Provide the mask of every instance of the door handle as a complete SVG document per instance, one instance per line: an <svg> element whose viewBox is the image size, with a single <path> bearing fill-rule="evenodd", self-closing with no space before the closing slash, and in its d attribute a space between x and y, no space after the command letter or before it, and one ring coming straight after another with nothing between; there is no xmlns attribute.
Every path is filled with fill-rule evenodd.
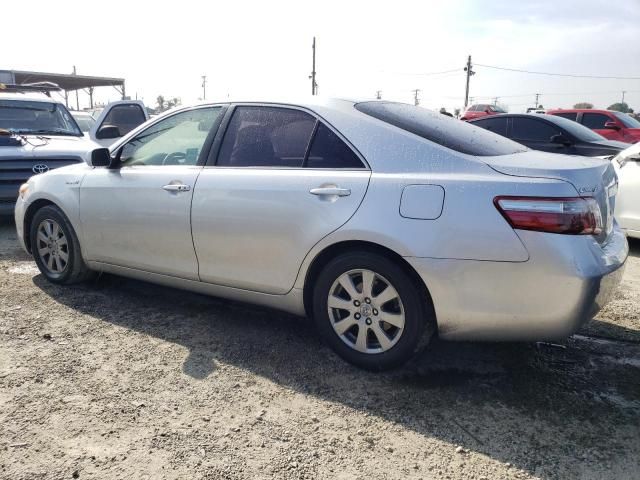
<svg viewBox="0 0 640 480"><path fill-rule="evenodd" d="M352 190L343 188L335 187L317 187L319 188L314 188L309 191L310 194L321 196L333 196L333 195L342 197L345 196L349 196Z"/></svg>
<svg viewBox="0 0 640 480"><path fill-rule="evenodd" d="M164 185L162 188L167 191L175 191L177 192L188 191L191 189L190 185L182 184L167 184L169 185Z"/></svg>

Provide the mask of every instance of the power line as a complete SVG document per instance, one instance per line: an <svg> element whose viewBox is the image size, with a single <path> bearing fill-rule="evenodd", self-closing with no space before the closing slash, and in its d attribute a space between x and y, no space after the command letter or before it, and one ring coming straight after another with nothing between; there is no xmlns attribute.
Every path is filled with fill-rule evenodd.
<svg viewBox="0 0 640 480"><path fill-rule="evenodd" d="M457 69L444 70L446 71L432 72L417 73L407 72L387 72L389 73L397 75L418 76L427 76L438 75L456 72L460 72L463 71L459 68L455 68Z"/></svg>
<svg viewBox="0 0 640 480"><path fill-rule="evenodd" d="M640 77L629 77L607 76L588 75L570 74L565 74L548 72L530 71L526 70L503 67L480 64L476 64L474 65L481 67L494 69L508 71L531 74L566 77L579 78L606 79L629 80L640 80Z"/></svg>

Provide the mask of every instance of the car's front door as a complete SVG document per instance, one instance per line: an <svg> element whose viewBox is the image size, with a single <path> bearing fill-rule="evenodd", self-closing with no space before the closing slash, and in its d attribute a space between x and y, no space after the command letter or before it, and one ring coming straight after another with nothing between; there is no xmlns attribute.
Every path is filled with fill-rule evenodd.
<svg viewBox="0 0 640 480"><path fill-rule="evenodd" d="M89 131L89 137L95 142L104 147L108 147L135 128L145 122L148 118L144 104L140 101L119 101L108 104L102 111L94 124Z"/></svg>
<svg viewBox="0 0 640 480"><path fill-rule="evenodd" d="M96 168L86 175L80 187L80 207L82 227L82 247L88 260L197 280L198 270L191 234L190 211L193 190L220 117L221 107L204 107L176 113L155 123L132 138L113 152L121 158L116 168Z"/></svg>
<svg viewBox="0 0 640 480"><path fill-rule="evenodd" d="M369 181L370 171L362 160L335 131L313 115L300 109L271 106L236 106L231 116L216 156L212 156L198 179L193 197L192 216L193 239L199 262L200 279L205 282L273 294L284 294L292 288L301 265L306 255L318 241L348 221L361 203Z"/></svg>

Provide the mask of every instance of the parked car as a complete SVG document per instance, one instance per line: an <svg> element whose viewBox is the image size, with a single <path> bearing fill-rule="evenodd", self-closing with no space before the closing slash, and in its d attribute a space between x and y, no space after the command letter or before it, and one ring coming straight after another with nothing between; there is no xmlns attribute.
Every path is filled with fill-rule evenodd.
<svg viewBox="0 0 640 480"><path fill-rule="evenodd" d="M541 114L502 114L470 121L471 123L511 139L532 149L555 153L569 154L593 157L600 156L612 156L627 148L629 144L606 139L593 131L573 121L561 117Z"/></svg>
<svg viewBox="0 0 640 480"><path fill-rule="evenodd" d="M125 135L135 128L149 119L147 110L142 101L132 100L123 100L109 103L107 106L99 110L95 123L89 131L90 138L101 146L108 147L118 139Z"/></svg>
<svg viewBox="0 0 640 480"><path fill-rule="evenodd" d="M506 113L503 109L497 106L488 104L474 104L467 109L462 115L461 120L469 120L486 116L499 114Z"/></svg>
<svg viewBox="0 0 640 480"><path fill-rule="evenodd" d="M85 136L88 136L89 132L96 122L92 115L90 113L83 111L69 111Z"/></svg>
<svg viewBox="0 0 640 480"><path fill-rule="evenodd" d="M8 85L4 84L0 86L0 216L12 215L19 188L31 176L71 164L83 163L87 155L96 145L85 138L77 123L63 104L46 95L57 87L48 85L40 86Z"/></svg>
<svg viewBox="0 0 640 480"><path fill-rule="evenodd" d="M619 179L619 190L616 202L616 218L623 230L631 237L640 238L640 143L636 143L617 155L612 161Z"/></svg>
<svg viewBox="0 0 640 480"><path fill-rule="evenodd" d="M640 141L640 121L625 113L607 110L581 109L557 109L547 111L548 114L563 117L577 122L593 130L608 139L620 141L633 144Z"/></svg>
<svg viewBox="0 0 640 480"><path fill-rule="evenodd" d="M540 153L470 124L419 107L383 101L355 102L314 97L303 102L231 102L176 109L134 130L110 148L93 150L90 164L76 165L36 176L23 185L15 213L18 238L48 280L61 284L75 283L103 271L213 295L260 304L313 317L322 336L339 355L362 368L381 369L399 366L427 344L434 333L451 340L546 340L569 336L605 304L618 284L629 246L614 218L616 175L610 161Z"/></svg>

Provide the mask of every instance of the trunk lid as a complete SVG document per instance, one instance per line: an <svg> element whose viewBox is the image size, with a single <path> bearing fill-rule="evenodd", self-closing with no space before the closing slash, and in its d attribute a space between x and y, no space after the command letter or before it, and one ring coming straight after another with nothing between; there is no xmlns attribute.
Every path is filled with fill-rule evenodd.
<svg viewBox="0 0 640 480"><path fill-rule="evenodd" d="M556 154L530 150L522 153L492 157L482 157L482 160L495 170L502 174L521 177L531 177L555 179L571 183L579 196L595 198L600 208L604 227L602 233L596 237L599 243L605 243L613 227L613 218L615 207L615 197L617 193L617 178L614 167L609 160L603 160L598 158Z"/></svg>

